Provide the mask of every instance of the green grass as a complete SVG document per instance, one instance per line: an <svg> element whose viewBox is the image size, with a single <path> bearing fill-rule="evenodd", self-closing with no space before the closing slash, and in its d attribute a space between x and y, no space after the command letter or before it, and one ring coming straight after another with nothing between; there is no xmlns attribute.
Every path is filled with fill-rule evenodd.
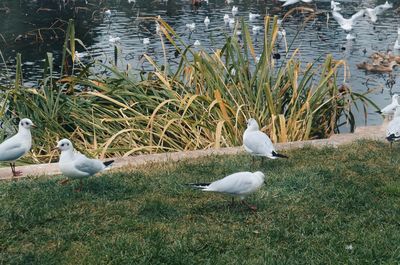
<svg viewBox="0 0 400 265"><path fill-rule="evenodd" d="M160 166L153 165L126 173L114 173L86 179L82 192L74 192L78 182L72 182L65 186L59 185L60 177L50 179L42 178L0 183L0 264L346 264L398 264L400 260L400 154L398 145L392 152L387 150L387 145L380 142L361 142L338 149L330 148L317 149L306 148L284 152L291 156L289 160L259 161L253 166L248 155L210 157L203 159ZM258 192L248 198L249 203L257 205L258 211L254 213L241 205L229 206L229 197L188 189L183 185L189 182L214 180L236 171L261 170L267 174L266 185ZM352 244L353 250L345 249Z"/></svg>

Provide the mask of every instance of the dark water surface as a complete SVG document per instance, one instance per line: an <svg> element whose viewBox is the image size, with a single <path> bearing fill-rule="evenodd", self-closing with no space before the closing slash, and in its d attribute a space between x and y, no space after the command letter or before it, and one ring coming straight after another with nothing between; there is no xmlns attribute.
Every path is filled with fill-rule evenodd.
<svg viewBox="0 0 400 265"><path fill-rule="evenodd" d="M233 4L227 4L222 0L213 0L195 9L188 0L149 1L139 0L134 3L128 3L128 0L114 1L88 1L87 5L84 0L70 1L66 0L66 6L59 0L48 1L0 0L0 48L6 64L0 64L0 69L4 74L7 68L12 74L16 53L22 53L24 80L26 84L34 86L42 76L43 62L47 52L52 52L56 60L60 60L62 47L64 22L71 18L76 19L76 32L87 48L78 47L78 51L87 55L80 60L90 60L89 55L104 62L112 61L114 54L114 44L110 43L109 37L121 38L118 44L120 64L124 69L128 63L134 70L146 67L142 54L146 52L159 61L163 61L163 53L154 21L140 19L141 17L160 16L170 24L187 42L193 44L197 39L202 45L196 48L209 51L221 47L226 35L231 35L234 31L222 21L225 13L232 17L232 5L238 6L239 11L236 17L243 17L250 25L250 30L253 25L263 25L262 16L254 21L249 21L249 12L282 16L288 9L280 9L281 3L274 1L249 1L235 0ZM400 1L393 1L394 7L383 14L374 25L366 17L360 20L354 28L355 41L346 41L346 34L333 19L331 15L327 16L330 6L330 1L315 1L320 13L313 21L309 22L294 41L291 49L300 48L300 56L303 62L311 62L319 58L324 59L327 54L332 53L335 59L345 59L348 64L349 74L347 81L354 91L361 92L373 91L368 96L381 107L389 101L392 94L400 92L398 73L396 69L392 74L370 74L356 68L356 64L368 59L368 55L375 51L385 51L392 48L397 36L397 29L400 25L400 17L397 11ZM385 1L340 1L343 15L348 17L363 7L373 7ZM295 15L282 23L287 33L287 41L289 45L303 25L304 15ZM381 124L382 118L369 109L368 124ZM253 36L257 51L261 49L262 35ZM171 63L178 62L178 58L174 58L174 49L167 46ZM186 27L186 23L196 23L196 29L192 34ZM362 112L357 114L357 125L365 124ZM203 22L206 16L210 17L211 24L206 28ZM147 46L143 45L143 38L149 38L151 43ZM283 40L279 48L284 53L285 45ZM111 9L111 17L104 14L107 9ZM0 82L6 82L5 78L0 76ZM52 25L52 30L47 29Z"/></svg>

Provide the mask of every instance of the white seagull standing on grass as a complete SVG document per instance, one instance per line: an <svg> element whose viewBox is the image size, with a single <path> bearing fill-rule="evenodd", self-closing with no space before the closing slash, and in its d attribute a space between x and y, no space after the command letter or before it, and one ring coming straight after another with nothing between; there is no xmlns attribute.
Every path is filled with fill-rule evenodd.
<svg viewBox="0 0 400 265"><path fill-rule="evenodd" d="M19 128L18 133L10 138L5 140L4 142L0 144L0 162L10 162L10 166L14 177L23 175L21 171L15 171L15 161L23 156L30 151L32 144L32 138L30 130L32 127L36 127L30 119L24 118L19 123Z"/></svg>
<svg viewBox="0 0 400 265"><path fill-rule="evenodd" d="M229 175L219 180L215 181L211 183L193 183L187 184L191 187L204 191L208 191L228 194L234 196L241 198L241 202L253 210L257 208L248 204L243 199L248 195L258 190L262 186L264 182L265 176L262 172L258 171L253 173L251 172L240 172ZM232 203L234 200L233 196Z"/></svg>
<svg viewBox="0 0 400 265"><path fill-rule="evenodd" d="M332 11L333 18L336 20L341 27L343 29L346 31L351 31L356 20L364 16L365 10L363 9L353 15L351 18L347 19L343 18L343 16L339 13L336 11Z"/></svg>
<svg viewBox="0 0 400 265"><path fill-rule="evenodd" d="M97 159L91 159L80 153L74 151L73 145L69 139L63 139L58 142L57 147L61 152L59 162L59 166L62 174L70 178L80 178L80 188L82 188L82 178L91 176L95 174L105 170L114 162L113 160L105 162L103 162Z"/></svg>
<svg viewBox="0 0 400 265"><path fill-rule="evenodd" d="M400 139L400 106L397 106L395 111L393 120L390 121L387 128L386 138L390 143L390 147L392 147L392 143L395 141L399 141Z"/></svg>
<svg viewBox="0 0 400 265"><path fill-rule="evenodd" d="M390 115L394 114L395 111L398 106L400 106L399 102L398 101L399 96L398 94L394 94L392 97L392 102L379 111L376 112L383 115Z"/></svg>
<svg viewBox="0 0 400 265"><path fill-rule="evenodd" d="M393 4L392 4L387 1L386 0L385 4L379 5L374 8L366 8L365 10L368 15L373 23L375 23L378 19L378 15L382 14L384 12L389 9L393 7Z"/></svg>
<svg viewBox="0 0 400 265"><path fill-rule="evenodd" d="M277 153L270 139L266 134L259 130L259 126L256 120L251 117L247 122L247 128L243 135L243 144L246 151L252 155L255 156L267 157L271 159L282 158L288 158L287 156Z"/></svg>

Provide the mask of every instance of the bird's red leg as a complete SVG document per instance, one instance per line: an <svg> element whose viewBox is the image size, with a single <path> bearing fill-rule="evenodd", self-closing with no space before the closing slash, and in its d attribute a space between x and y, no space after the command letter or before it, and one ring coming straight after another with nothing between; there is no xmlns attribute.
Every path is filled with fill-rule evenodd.
<svg viewBox="0 0 400 265"><path fill-rule="evenodd" d="M15 168L15 163L10 163L11 169L12 169L13 177L13 178L19 176L23 175L22 174L22 171L16 171Z"/></svg>
<svg viewBox="0 0 400 265"><path fill-rule="evenodd" d="M241 203L247 206L247 207L253 211L256 211L257 209L257 207L253 205L248 204L245 200L240 201L243 202Z"/></svg>

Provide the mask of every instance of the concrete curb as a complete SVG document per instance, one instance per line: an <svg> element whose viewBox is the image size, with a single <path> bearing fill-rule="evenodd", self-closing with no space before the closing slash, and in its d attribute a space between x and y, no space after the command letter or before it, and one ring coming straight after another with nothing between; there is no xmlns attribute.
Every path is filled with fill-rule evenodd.
<svg viewBox="0 0 400 265"><path fill-rule="evenodd" d="M195 159L212 155L233 155L245 152L242 147L229 147L227 148L212 149L202 150L188 151L133 156L117 158L114 158L115 161L112 168L113 170L128 167L134 168L151 163L156 163L175 162L183 160ZM384 140L385 131L383 126L365 126L356 129L355 133L336 134L327 139L323 139L275 144L278 150L284 150L300 148L307 146L319 147L328 146L336 147L344 144L348 144L361 139ZM42 164L21 166L17 168L24 173L20 178L31 176L51 176L61 174L58 167L57 163L52 163L50 164ZM9 167L0 168L0 180L11 180L11 171Z"/></svg>

